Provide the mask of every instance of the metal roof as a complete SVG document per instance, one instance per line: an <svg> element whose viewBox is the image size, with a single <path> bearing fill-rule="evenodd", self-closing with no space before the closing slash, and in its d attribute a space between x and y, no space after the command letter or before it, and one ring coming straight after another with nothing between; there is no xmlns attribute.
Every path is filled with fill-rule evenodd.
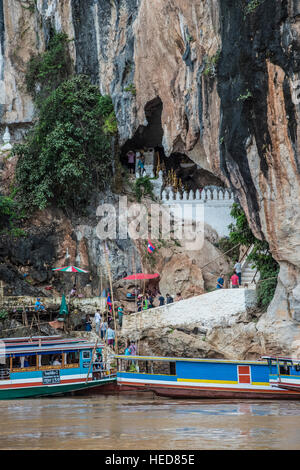
<svg viewBox="0 0 300 470"><path fill-rule="evenodd" d="M115 355L115 358L120 359L132 360L153 361L159 361L164 362L162 361L173 362L200 362L217 363L215 362L222 363L255 364L262 365L267 365L266 361L260 360L255 361L253 360L227 360L217 359L195 358L171 357L147 356L143 356L121 355Z"/></svg>

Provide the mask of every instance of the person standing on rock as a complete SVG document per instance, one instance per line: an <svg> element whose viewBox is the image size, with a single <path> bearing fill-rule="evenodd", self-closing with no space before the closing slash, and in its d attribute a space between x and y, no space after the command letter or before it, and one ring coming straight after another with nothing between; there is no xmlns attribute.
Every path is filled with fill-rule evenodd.
<svg viewBox="0 0 300 470"><path fill-rule="evenodd" d="M239 278L237 274L236 275L236 271L233 275L232 277L231 275L231 280L232 288L239 288Z"/></svg>
<svg viewBox="0 0 300 470"><path fill-rule="evenodd" d="M123 319L124 311L123 305L120 305L118 308L118 317L120 329L122 327L122 323Z"/></svg>
<svg viewBox="0 0 300 470"><path fill-rule="evenodd" d="M115 338L115 331L109 326L106 333L107 344L113 348L114 348Z"/></svg>
<svg viewBox="0 0 300 470"><path fill-rule="evenodd" d="M144 169L144 157L141 155L138 160L137 166L140 177L143 177Z"/></svg>
<svg viewBox="0 0 300 470"><path fill-rule="evenodd" d="M234 267L235 272L237 275L239 279L239 286L241 286L241 275L242 271L241 264L240 262L237 262Z"/></svg>
<svg viewBox="0 0 300 470"><path fill-rule="evenodd" d="M129 349L130 355L135 356L137 355L137 349L136 345L134 341L131 341L130 344Z"/></svg>
<svg viewBox="0 0 300 470"><path fill-rule="evenodd" d="M105 339L106 335L106 333L108 325L104 318L103 319L103 320L101 324L101 338L102 340Z"/></svg>
<svg viewBox="0 0 300 470"><path fill-rule="evenodd" d="M143 296L141 295L138 296L137 304L137 308L138 310L137 309L138 312L142 311L143 300Z"/></svg>
<svg viewBox="0 0 300 470"><path fill-rule="evenodd" d="M169 304L173 303L173 298L168 294L166 294L166 298L167 304Z"/></svg>
<svg viewBox="0 0 300 470"><path fill-rule="evenodd" d="M135 154L131 149L127 154L128 162L128 167L130 175L135 173Z"/></svg>
<svg viewBox="0 0 300 470"><path fill-rule="evenodd" d="M98 310L97 310L94 317L95 323L95 327L96 333L99 337L100 330L101 320L101 316Z"/></svg>
<svg viewBox="0 0 300 470"><path fill-rule="evenodd" d="M158 295L159 293L158 301L159 299L159 306L163 306L165 303L165 299L159 291Z"/></svg>
<svg viewBox="0 0 300 470"><path fill-rule="evenodd" d="M217 284L216 288L219 289L223 289L224 287L224 274L220 274L220 276L217 280Z"/></svg>
<svg viewBox="0 0 300 470"><path fill-rule="evenodd" d="M90 332L92 329L92 322L90 318L90 315L88 314L86 315L85 324L85 331Z"/></svg>

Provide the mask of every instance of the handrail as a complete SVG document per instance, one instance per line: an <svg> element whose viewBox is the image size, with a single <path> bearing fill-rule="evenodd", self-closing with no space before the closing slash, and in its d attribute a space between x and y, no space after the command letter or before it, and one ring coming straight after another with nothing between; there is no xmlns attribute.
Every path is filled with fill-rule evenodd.
<svg viewBox="0 0 300 470"><path fill-rule="evenodd" d="M250 255L254 248L254 244L253 244L251 245L250 245L244 254L240 262L241 262L241 266L242 272L244 267L248 261L248 256Z"/></svg>

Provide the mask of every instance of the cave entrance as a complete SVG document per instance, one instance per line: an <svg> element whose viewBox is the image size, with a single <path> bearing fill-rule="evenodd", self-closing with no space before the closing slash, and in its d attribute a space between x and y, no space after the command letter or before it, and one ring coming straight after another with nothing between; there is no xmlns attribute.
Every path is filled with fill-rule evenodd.
<svg viewBox="0 0 300 470"><path fill-rule="evenodd" d="M144 163L147 175L149 173L155 172L159 160L165 158L164 150L162 145L163 133L161 118L163 108L163 104L160 98L156 96L156 98L148 102L145 107L145 114L147 121L147 126L139 126L134 136L125 143L121 151L121 161L124 166L128 167L128 152L132 151L136 154L135 163L135 170L138 171L138 160L141 153L144 157Z"/></svg>
<svg viewBox="0 0 300 470"><path fill-rule="evenodd" d="M181 191L185 190L186 192L201 190L207 186L213 186L224 187L224 183L220 179L210 172L201 167L192 160L184 153L176 152L167 157L169 158L163 157L163 163L164 181L165 187L172 187L175 191L179 190Z"/></svg>
<svg viewBox="0 0 300 470"><path fill-rule="evenodd" d="M163 138L162 117L163 104L159 96L148 102L145 107L145 114L147 121L147 126L139 126L134 136L125 143L121 151L121 161L124 167L128 168L131 173L140 175L157 176L160 170L163 172L163 181L162 186L182 191L186 190L186 192L200 190L206 186L215 186L224 187L223 182L217 177L208 171L198 165L185 154L180 152L174 152L168 158L165 154L162 142ZM130 166L128 152L134 152L134 161ZM139 167L140 156L142 156L143 166Z"/></svg>

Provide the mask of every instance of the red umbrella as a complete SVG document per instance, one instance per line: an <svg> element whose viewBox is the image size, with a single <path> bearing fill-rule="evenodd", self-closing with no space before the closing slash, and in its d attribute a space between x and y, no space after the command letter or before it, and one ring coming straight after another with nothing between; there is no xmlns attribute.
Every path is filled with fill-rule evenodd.
<svg viewBox="0 0 300 470"><path fill-rule="evenodd" d="M151 274L137 273L123 278L123 280L146 280L158 278L161 275L157 273L155 274Z"/></svg>

